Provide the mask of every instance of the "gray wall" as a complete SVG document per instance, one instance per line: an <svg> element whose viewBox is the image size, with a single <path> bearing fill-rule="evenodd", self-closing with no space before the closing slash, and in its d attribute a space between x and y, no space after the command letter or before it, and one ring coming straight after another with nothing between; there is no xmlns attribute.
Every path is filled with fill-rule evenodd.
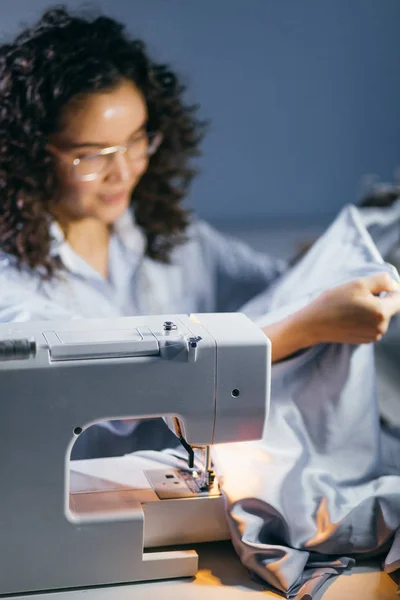
<svg viewBox="0 0 400 600"><path fill-rule="evenodd" d="M189 97L201 103L201 115L212 120L201 163L202 173L193 188L191 201L201 215L214 221L241 220L264 222L280 219L325 221L344 204L357 198L361 177L367 173L376 173L384 178L390 178L396 165L400 163L400 45L398 35L400 16L400 0L229 0L102 0L91 4L125 21L131 32L144 37L161 60L170 62L185 75L190 85ZM6 32L15 31L18 23L35 19L50 2L43 0L0 0L0 28ZM65 4L76 7L82 3L71 0Z"/></svg>

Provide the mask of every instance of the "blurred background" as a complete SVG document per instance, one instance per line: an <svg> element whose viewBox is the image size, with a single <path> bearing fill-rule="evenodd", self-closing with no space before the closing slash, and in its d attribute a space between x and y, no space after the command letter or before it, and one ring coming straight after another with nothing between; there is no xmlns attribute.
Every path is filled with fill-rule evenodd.
<svg viewBox="0 0 400 600"><path fill-rule="evenodd" d="M131 33L146 40L155 58L172 64L182 75L188 85L187 100L200 103L200 116L211 121L200 165L201 173L194 185L188 202L197 213L222 229L243 237L254 246L285 256L291 254L303 240L311 239L324 228L344 204L357 201L363 191L363 180L371 174L390 181L400 160L400 45L398 41L400 0L201 0L100 0L91 3L65 0L66 6L107 13L123 21ZM3 39L15 33L22 24L32 23L52 3L47 0L0 0L0 29Z"/></svg>

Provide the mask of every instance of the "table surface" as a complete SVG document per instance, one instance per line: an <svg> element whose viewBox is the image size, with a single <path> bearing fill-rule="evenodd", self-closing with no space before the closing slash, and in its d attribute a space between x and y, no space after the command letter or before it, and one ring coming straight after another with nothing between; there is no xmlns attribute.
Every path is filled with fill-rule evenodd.
<svg viewBox="0 0 400 600"><path fill-rule="evenodd" d="M202 544L194 547L199 555L199 570L195 578L170 580L86 589L29 595L29 600L157 600L161 598L165 600L203 600L246 600L269 599L282 600L282 596L266 590L259 584L253 581L248 572L241 564L229 541L210 544ZM379 566L372 563L355 566L351 573L329 579L314 597L314 600L394 600L396 596L397 586L387 574L380 572ZM12 600L26 600L27 596L13 596Z"/></svg>

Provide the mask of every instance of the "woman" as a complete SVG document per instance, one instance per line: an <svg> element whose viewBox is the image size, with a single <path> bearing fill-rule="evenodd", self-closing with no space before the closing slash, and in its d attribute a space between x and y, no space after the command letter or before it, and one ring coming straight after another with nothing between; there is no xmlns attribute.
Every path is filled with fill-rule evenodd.
<svg viewBox="0 0 400 600"><path fill-rule="evenodd" d="M0 193L0 321L172 313L236 311L280 276L286 265L221 235L193 217L181 205L193 176L192 158L198 153L204 125L196 118L196 108L184 104L183 87L169 67L151 60L142 41L129 39L120 23L105 17L87 19L71 15L63 8L48 10L34 27L23 31L12 43L0 46ZM395 285L388 275L374 276L331 289L298 313L265 329L272 342L274 362L319 342L372 342L384 335L392 315L400 309L399 295L379 298L379 292L394 291ZM107 428L128 438L133 427L132 423L115 423Z"/></svg>

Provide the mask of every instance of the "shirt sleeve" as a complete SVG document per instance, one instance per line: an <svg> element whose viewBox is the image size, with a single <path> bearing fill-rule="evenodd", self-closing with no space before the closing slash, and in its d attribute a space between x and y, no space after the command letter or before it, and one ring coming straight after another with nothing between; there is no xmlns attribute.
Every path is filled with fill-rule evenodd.
<svg viewBox="0 0 400 600"><path fill-rule="evenodd" d="M202 248L202 252L207 266L207 273L212 279L212 284L215 296L214 308L215 312L234 312L240 310L245 304L264 291L286 271L288 266L285 261L255 250L239 240L221 233L203 221L198 221L194 227Z"/></svg>

